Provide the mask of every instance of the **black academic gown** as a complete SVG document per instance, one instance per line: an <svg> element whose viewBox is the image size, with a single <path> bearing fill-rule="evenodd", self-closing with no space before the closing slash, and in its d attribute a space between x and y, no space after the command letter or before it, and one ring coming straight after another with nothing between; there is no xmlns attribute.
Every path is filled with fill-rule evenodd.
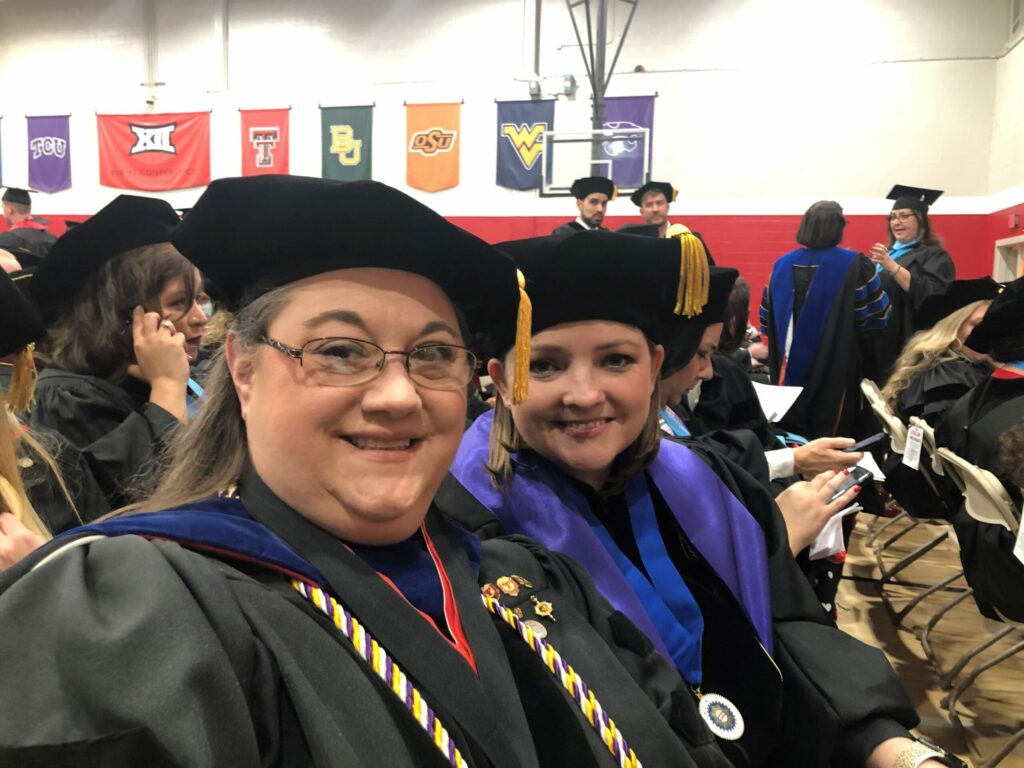
<svg viewBox="0 0 1024 768"><path fill-rule="evenodd" d="M894 277L884 270L880 274L881 284L889 299L892 312L885 333L874 337L865 357L865 376L874 380L881 388L890 375L892 367L902 350L908 338L921 328L915 323L914 314L927 297L945 292L956 278L955 264L942 246L918 244L898 260L898 264L911 274L910 290L905 292L897 283Z"/></svg>
<svg viewBox="0 0 1024 768"><path fill-rule="evenodd" d="M768 492L741 469L692 440L686 444L699 454L752 514L765 532L775 645L773 660L755 648L757 634L737 603L721 599L724 586L718 576L698 563L676 563L689 584L707 620L702 651L705 675L723 685L723 694L747 702L751 718L745 718L749 734L736 746L723 747L736 766L799 766L803 768L863 768L870 750L889 737L907 736L907 729L918 724L915 712L886 658L878 650L865 645L837 629L816 598L789 551L785 525ZM503 529L499 521L477 505L446 505L440 496L442 510L460 525L485 537L502 535ZM685 542L674 549L688 548Z"/></svg>
<svg viewBox="0 0 1024 768"><path fill-rule="evenodd" d="M36 388L36 402L30 414L30 423L33 429L42 428L57 431L82 453L112 509L132 501L133 485L150 467L157 453L178 422L174 416L159 406L148 402L148 385L127 377L120 385L97 377L72 373L50 366L40 374Z"/></svg>
<svg viewBox="0 0 1024 768"><path fill-rule="evenodd" d="M990 378L952 405L936 431L936 444L949 448L968 461L999 476L1019 510L1021 503L1021 491L1005 478L999 452L999 436L1013 425L1024 422L1024 379L1005 380ZM983 614L990 618L997 618L992 606L1015 621L1024 621L1024 566L1013 554L1014 536L1002 526L982 523L969 516L961 505L953 519L966 578L975 593L975 598Z"/></svg>
<svg viewBox="0 0 1024 768"><path fill-rule="evenodd" d="M897 400L896 412L904 422L909 422L909 417L916 416L922 418L932 427L936 427L950 407L959 399L988 378L990 370L982 365L959 356L955 359L945 361L921 371L911 378Z"/></svg>
<svg viewBox="0 0 1024 768"><path fill-rule="evenodd" d="M46 229L42 228L19 226L15 226L0 234L0 248L5 250L20 249L29 252L34 259L34 264L38 264L45 258L56 241L56 237ZM22 263L23 267L31 266L30 264Z"/></svg>
<svg viewBox="0 0 1024 768"><path fill-rule="evenodd" d="M552 231L551 235L566 235L581 231L587 231L587 228L581 224L576 220L567 222L558 226Z"/></svg>
<svg viewBox="0 0 1024 768"><path fill-rule="evenodd" d="M0 680L0 765L379 766L406 768L448 765L409 713L333 625L290 586L286 572L225 552L123 534L70 549L31 573L30 569L64 542L58 540L0 575ZM449 580L461 627L476 663L476 672L447 639L349 548L287 507L249 469L238 487L247 512L323 575L328 586L415 683L472 766L608 766L617 764L568 696L525 642L482 606L480 585L514 573L530 585L502 603L533 615L531 596L551 603L555 621L544 619L549 641L588 683L645 765L728 767L694 710L676 672L629 622L612 612L581 568L532 544L507 540L479 543L431 510L425 525ZM479 555L479 576L474 571L474 551Z"/></svg>

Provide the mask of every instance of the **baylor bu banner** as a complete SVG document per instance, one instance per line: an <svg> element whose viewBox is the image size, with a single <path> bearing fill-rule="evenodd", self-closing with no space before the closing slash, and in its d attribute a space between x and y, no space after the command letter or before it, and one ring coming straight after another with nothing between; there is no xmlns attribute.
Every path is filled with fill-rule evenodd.
<svg viewBox="0 0 1024 768"><path fill-rule="evenodd" d="M242 176L289 173L289 108L270 110L240 110L241 118Z"/></svg>
<svg viewBox="0 0 1024 768"><path fill-rule="evenodd" d="M139 190L156 191L208 185L210 181L210 145L209 112L195 113L133 115L97 115L100 171L100 183L105 186Z"/></svg>
<svg viewBox="0 0 1024 768"><path fill-rule="evenodd" d="M457 186L459 182L459 161L460 103L426 104L407 105L407 184L411 187L433 192Z"/></svg>
<svg viewBox="0 0 1024 768"><path fill-rule="evenodd" d="M372 179L372 126L373 106L353 106L349 107L321 107L321 138L322 176L326 179L346 181L367 180Z"/></svg>

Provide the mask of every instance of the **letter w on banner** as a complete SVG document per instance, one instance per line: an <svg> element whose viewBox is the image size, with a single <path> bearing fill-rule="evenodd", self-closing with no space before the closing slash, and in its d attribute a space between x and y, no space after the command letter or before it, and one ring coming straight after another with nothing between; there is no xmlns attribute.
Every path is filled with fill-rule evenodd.
<svg viewBox="0 0 1024 768"><path fill-rule="evenodd" d="M545 132L553 129L554 109L555 100L497 102L497 164L496 183L500 186L518 190L540 188L543 147L542 137Z"/></svg>
<svg viewBox="0 0 1024 768"><path fill-rule="evenodd" d="M136 115L97 115L100 170L100 183L105 186L137 190L158 191L208 185L210 181L210 143L209 112Z"/></svg>
<svg viewBox="0 0 1024 768"><path fill-rule="evenodd" d="M433 192L455 187L459 184L460 116L460 103L455 103L441 104L407 104L407 184L411 187Z"/></svg>
<svg viewBox="0 0 1024 768"><path fill-rule="evenodd" d="M241 115L242 176L289 173L289 118L290 108L268 110L239 110Z"/></svg>
<svg viewBox="0 0 1024 768"><path fill-rule="evenodd" d="M28 187L47 193L53 193L69 188L71 184L71 173L69 133L69 116L28 116Z"/></svg>

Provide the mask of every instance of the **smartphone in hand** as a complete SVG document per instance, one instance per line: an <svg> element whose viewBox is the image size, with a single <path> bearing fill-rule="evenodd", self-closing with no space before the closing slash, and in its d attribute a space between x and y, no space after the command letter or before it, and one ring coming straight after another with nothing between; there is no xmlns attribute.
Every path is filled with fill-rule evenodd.
<svg viewBox="0 0 1024 768"><path fill-rule="evenodd" d="M849 447L840 449L843 452L857 452L861 451L865 448L875 444L883 440L886 436L884 432L880 432L860 441Z"/></svg>
<svg viewBox="0 0 1024 768"><path fill-rule="evenodd" d="M873 478L872 473L862 467L856 466L850 469L850 473L835 491L829 501L829 503L833 503L850 489L857 485L862 485L867 481Z"/></svg>

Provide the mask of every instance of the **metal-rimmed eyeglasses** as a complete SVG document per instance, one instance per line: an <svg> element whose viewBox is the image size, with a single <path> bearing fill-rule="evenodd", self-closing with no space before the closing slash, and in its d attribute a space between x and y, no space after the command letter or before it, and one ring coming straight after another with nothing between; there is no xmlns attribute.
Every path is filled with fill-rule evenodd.
<svg viewBox="0 0 1024 768"><path fill-rule="evenodd" d="M478 366L478 360L472 352L463 346L437 343L427 343L408 350L387 350L369 341L344 337L324 337L312 339L297 348L265 336L262 342L297 360L304 369L317 378L317 383L327 386L356 386L370 382L381 374L389 355L401 356L408 375L415 384L434 390L457 390L469 385Z"/></svg>
<svg viewBox="0 0 1024 768"><path fill-rule="evenodd" d="M895 221L906 222L915 217L914 213L906 212L901 213L893 213L889 215L889 222Z"/></svg>

